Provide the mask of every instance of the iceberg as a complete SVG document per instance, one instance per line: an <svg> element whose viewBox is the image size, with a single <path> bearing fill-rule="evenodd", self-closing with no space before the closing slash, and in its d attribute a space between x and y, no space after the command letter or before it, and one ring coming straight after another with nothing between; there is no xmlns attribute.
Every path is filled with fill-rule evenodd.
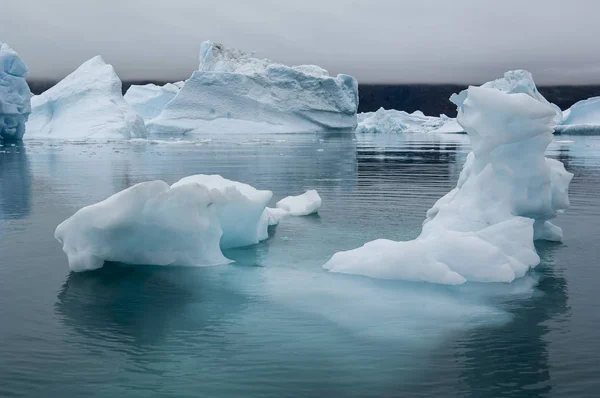
<svg viewBox="0 0 600 398"><path fill-rule="evenodd" d="M139 114L146 122L158 116L167 103L173 99L183 85L183 82L170 83L160 86L154 84L138 85L131 85L124 96L125 100L135 112Z"/></svg>
<svg viewBox="0 0 600 398"><path fill-rule="evenodd" d="M29 87L25 79L28 73L28 69L20 57L11 47L4 43L0 42L0 138L7 140L20 140L24 135L26 126L26 122L31 111L30 96L31 98Z"/></svg>
<svg viewBox="0 0 600 398"><path fill-rule="evenodd" d="M307 190L304 194L286 197L277 202L275 208L266 208L264 217L268 220L268 226L277 225L284 218L288 216L306 216L312 214L317 213L323 201L316 190Z"/></svg>
<svg viewBox="0 0 600 398"><path fill-rule="evenodd" d="M402 121L402 118L397 118L392 116L391 112L387 111L383 108L381 108L365 117L360 120L356 129L356 133L401 133L408 129L408 125Z"/></svg>
<svg viewBox="0 0 600 398"><path fill-rule="evenodd" d="M227 248L240 247L255 244L268 238L268 221L263 213L272 196L272 192L268 190L259 190L247 184L226 179L218 175L194 175L186 177L175 183L173 187L190 184L196 184L206 187L211 193L223 233L221 240L221 248Z"/></svg>
<svg viewBox="0 0 600 398"><path fill-rule="evenodd" d="M401 133L405 132L416 133L459 133L464 131L462 127L454 119L442 114L438 117L424 115L421 111L416 111L412 113L392 109L388 110L381 108L375 112L369 112L358 114L358 125L356 129L356 133Z"/></svg>
<svg viewBox="0 0 600 398"><path fill-rule="evenodd" d="M336 253L323 267L331 271L387 279L398 279L446 284L461 284L467 281L494 282L509 282L524 275L540 261L534 246L534 239L562 240L562 230L550 222L559 212L569 206L568 188L573 175L565 170L561 162L544 157L544 152L551 141L556 118L556 109L532 90L528 79L519 80L517 85L509 73L505 81L498 80L491 84L470 88L450 97L458 108L458 121L468 134L472 147L455 188L437 201L428 212L421 234L415 240L403 242L381 239L370 242L360 248Z"/></svg>
<svg viewBox="0 0 600 398"><path fill-rule="evenodd" d="M199 67L185 83L173 99L167 103L160 114L147 123L148 131L155 134L174 135L200 133L205 133L308 132L336 129L355 128L357 123L358 89L357 81L351 76L341 74L336 77L329 76L327 71L315 65L287 66L278 64L266 59L259 59L240 51L226 48L220 44L204 41L201 46Z"/></svg>
<svg viewBox="0 0 600 398"><path fill-rule="evenodd" d="M277 202L276 207L285 211L290 215L297 216L304 216L316 213L322 204L322 200L317 191L315 190L307 190L305 193L297 196L289 196Z"/></svg>
<svg viewBox="0 0 600 398"><path fill-rule="evenodd" d="M563 119L560 124L561 125L556 126L556 132L564 134L580 134L593 133L597 134L600 130L600 97L593 97L588 99L577 102L567 110L563 112Z"/></svg>
<svg viewBox="0 0 600 398"><path fill-rule="evenodd" d="M143 119L130 108L123 98L121 90L121 82L112 66L106 63L99 55L84 63L77 69L54 86L40 95L31 98L32 110L27 126L27 138L114 140L141 138L146 137L146 131Z"/></svg>
<svg viewBox="0 0 600 398"><path fill-rule="evenodd" d="M228 180L216 175L196 175L184 178L170 186L165 182L160 180L141 183L121 191L101 202L82 208L56 228L55 237L63 245L71 270L79 272L101 268L105 261L116 261L131 264L199 266L206 266L230 263L220 249L244 246L256 243L267 238L268 220L264 210L272 195L271 191L260 191L246 184Z"/></svg>

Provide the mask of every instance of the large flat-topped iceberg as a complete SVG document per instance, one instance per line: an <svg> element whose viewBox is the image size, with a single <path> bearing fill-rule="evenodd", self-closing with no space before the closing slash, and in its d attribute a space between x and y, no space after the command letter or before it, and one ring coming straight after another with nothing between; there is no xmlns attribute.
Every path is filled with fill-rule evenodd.
<svg viewBox="0 0 600 398"><path fill-rule="evenodd" d="M593 97L586 100L583 100L576 103L567 110L563 112L563 119L560 124L556 128L557 132L565 134L581 134L592 133L596 134L600 133L600 97Z"/></svg>
<svg viewBox="0 0 600 398"><path fill-rule="evenodd" d="M146 131L143 119L130 108L123 98L121 90L121 82L112 66L105 63L101 57L97 56L87 61L53 87L40 95L32 97L32 111L27 124L27 138L114 140L145 137Z"/></svg>
<svg viewBox="0 0 600 398"><path fill-rule="evenodd" d="M30 98L31 96L30 91L25 79L28 73L28 69L17 53L5 43L0 42L0 138L7 140L18 140L22 138L25 132L26 122L31 111Z"/></svg>
<svg viewBox="0 0 600 398"><path fill-rule="evenodd" d="M271 191L257 190L249 185L225 179L217 175L196 175L184 178L171 186L160 180L137 184L118 193L101 202L83 208L57 227L54 235L62 244L72 270L77 271L93 270L102 267L105 261L116 261L131 264L207 266L231 262L222 255L221 249L251 245L267 238L268 218L265 208L272 196Z"/></svg>
<svg viewBox="0 0 600 398"><path fill-rule="evenodd" d="M167 83L162 86L153 84L139 85L131 85L124 96L125 101L130 105L132 109L142 117L146 121L150 120L158 116L167 103L173 99L183 85L183 82L178 82L174 83Z"/></svg>
<svg viewBox="0 0 600 398"><path fill-rule="evenodd" d="M412 113L392 109L388 110L381 108L375 112L369 112L358 114L358 125L356 129L357 133L439 133L457 133L465 131L454 119L441 114L440 117L426 116L420 111L416 111Z"/></svg>
<svg viewBox="0 0 600 398"><path fill-rule="evenodd" d="M366 244L360 248L335 254L323 267L335 272L364 275L377 278L435 282L445 284L459 284L469 281L496 282L509 282L523 275L540 261L534 246L534 239L561 240L562 230L550 222L560 210L569 206L568 188L572 175L565 170L562 163L544 157L544 151L551 141L556 115L555 107L539 98L534 91L513 84L511 79L484 87L471 87L452 98L458 109L458 120L469 136L473 151L468 156L455 189L440 199L428 212L421 235L413 241L402 242L380 239Z"/></svg>
<svg viewBox="0 0 600 398"><path fill-rule="evenodd" d="M201 133L245 133L318 131L328 129L356 128L356 114L358 103L358 85L354 78L347 75L329 76L325 70L317 66L307 65L291 67L256 58L240 51L227 49L221 45L206 41L201 46L199 69L192 74L175 97L167 104L159 115L147 123L150 133L170 135Z"/></svg>

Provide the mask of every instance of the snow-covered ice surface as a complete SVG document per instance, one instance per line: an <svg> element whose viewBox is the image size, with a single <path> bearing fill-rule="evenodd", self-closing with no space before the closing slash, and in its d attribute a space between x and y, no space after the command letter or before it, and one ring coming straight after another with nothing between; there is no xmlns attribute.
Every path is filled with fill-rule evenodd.
<svg viewBox="0 0 600 398"><path fill-rule="evenodd" d="M102 267L105 261L116 261L131 264L206 266L230 262L222 254L221 249L251 245L267 238L269 221L264 209L272 196L272 192L258 190L249 185L226 179L218 175L194 175L183 178L171 186L160 180L141 183L126 189L101 202L83 208L57 227L55 236L63 245L63 251L67 254L70 268L75 271L93 270Z"/></svg>
<svg viewBox="0 0 600 398"><path fill-rule="evenodd" d="M556 128L556 132L563 134L600 134L600 97L593 97L588 99L577 102L567 110L563 112L564 117L561 123Z"/></svg>
<svg viewBox="0 0 600 398"><path fill-rule="evenodd" d="M124 96L125 101L130 105L132 109L142 117L144 121L148 121L159 115L162 110L169 101L173 99L183 85L183 82L178 82L174 83L167 83L163 86L159 86L154 84L138 85L131 85Z"/></svg>
<svg viewBox="0 0 600 398"><path fill-rule="evenodd" d="M287 66L256 58L240 51L225 48L221 45L206 41L201 44L199 69L193 73L173 99L167 104L159 115L147 123L149 133L171 135L202 133L215 133L219 134L269 132L311 132L329 129L351 129L357 126L356 115L358 103L358 85L353 77L341 74L336 77L329 76L326 70L314 65Z"/></svg>
<svg viewBox="0 0 600 398"><path fill-rule="evenodd" d="M568 186L573 175L565 170L562 162L544 158L544 151L551 142L556 113L555 107L536 95L537 91L532 89L530 75L518 74L526 78L516 80L509 72L504 81L500 79L480 87L472 87L451 98L458 107L458 120L468 134L473 150L468 156L455 189L440 199L428 212L420 236L415 240L403 242L381 239L370 242L357 249L336 253L323 267L334 272L364 275L377 278L435 282L445 284L461 284L467 281L496 282L509 282L524 275L540 261L533 243L535 239L562 240L562 230L549 221L569 205Z"/></svg>
<svg viewBox="0 0 600 398"><path fill-rule="evenodd" d="M40 95L31 97L32 112L27 123L27 134L24 138L70 140L118 140L145 137L146 131L143 119L129 107L123 98L121 90L122 84L113 67L105 62L99 55L86 62L54 86Z"/></svg>
<svg viewBox="0 0 600 398"><path fill-rule="evenodd" d="M30 99L31 95L28 85L25 79L28 73L28 69L17 53L9 46L5 43L0 42L0 138L7 140L18 140L22 138L25 132L26 122L31 111Z"/></svg>
<svg viewBox="0 0 600 398"><path fill-rule="evenodd" d="M358 125L356 129L356 133L400 133L404 132L411 133L459 133L465 130L453 119L441 114L440 117L426 116L420 111L416 111L412 113L392 109L388 110L381 108L375 112L369 112L358 114Z"/></svg>

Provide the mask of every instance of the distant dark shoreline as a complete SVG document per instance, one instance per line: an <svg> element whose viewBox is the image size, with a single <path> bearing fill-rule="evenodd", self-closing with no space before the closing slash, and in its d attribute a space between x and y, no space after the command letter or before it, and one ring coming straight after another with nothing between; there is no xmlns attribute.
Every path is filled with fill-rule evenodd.
<svg viewBox="0 0 600 398"><path fill-rule="evenodd" d="M419 110L427 115L436 116L442 113L452 117L456 116L455 106L447 100L451 94L458 92L467 87L466 85L442 84L359 84L359 112L375 111L381 107L388 109L396 109L411 112ZM600 95L600 85L578 86L541 86L537 89L551 102L556 104L563 110L568 108L576 102L581 100ZM35 94L39 94L51 87L58 82L50 80L28 80L31 91ZM150 80L141 81L123 81L123 93L133 84L144 84L153 83L163 85L168 81Z"/></svg>

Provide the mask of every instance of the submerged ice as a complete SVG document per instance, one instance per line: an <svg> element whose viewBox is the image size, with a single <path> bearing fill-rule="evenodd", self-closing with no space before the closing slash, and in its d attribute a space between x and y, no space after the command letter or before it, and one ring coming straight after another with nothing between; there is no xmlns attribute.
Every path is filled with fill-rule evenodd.
<svg viewBox="0 0 600 398"><path fill-rule="evenodd" d="M335 254L323 267L331 271L388 279L399 279L450 284L459 284L469 281L496 282L510 282L523 275L540 261L534 246L534 239L561 240L562 230L550 222L559 211L569 206L568 188L572 175L565 170L562 163L544 157L544 151L551 141L557 115L556 108L537 93L528 73L508 73L505 78L477 87L470 87L451 99L458 107L458 121L469 136L473 150L468 156L456 187L441 199L429 210L420 235L415 240L402 242L380 239L368 243L360 248Z"/></svg>
<svg viewBox="0 0 600 398"><path fill-rule="evenodd" d="M287 66L264 59L259 59L240 51L226 48L220 44L204 41L201 46L199 67L185 83L173 99L167 103L158 116L149 121L147 125L150 132L160 134L215 133L276 132L296 132L351 128L356 126L356 114L358 103L358 85L353 77L341 74L332 78L325 69L313 65Z"/></svg>
<svg viewBox="0 0 600 398"><path fill-rule="evenodd" d="M123 98L121 90L121 82L112 66L105 63L101 56L96 56L83 64L53 87L40 95L31 98L32 110L27 126L27 138L80 139L127 139L143 137L147 134L143 119L130 108Z"/></svg>
<svg viewBox="0 0 600 398"><path fill-rule="evenodd" d="M28 85L25 79L28 73L28 69L20 57L11 47L4 43L0 42L0 138L7 140L18 140L22 138L25 132L26 122L31 111L30 99L31 95Z"/></svg>

